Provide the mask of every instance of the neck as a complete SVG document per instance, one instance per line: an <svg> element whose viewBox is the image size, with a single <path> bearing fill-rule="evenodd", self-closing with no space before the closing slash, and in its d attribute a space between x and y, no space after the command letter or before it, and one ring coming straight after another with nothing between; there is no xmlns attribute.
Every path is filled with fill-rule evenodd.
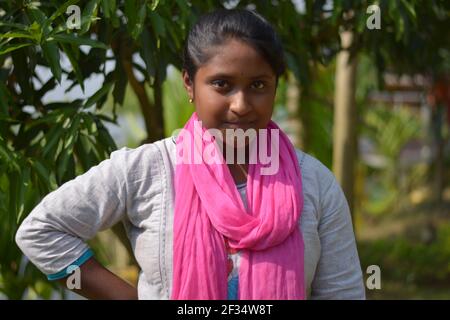
<svg viewBox="0 0 450 320"><path fill-rule="evenodd" d="M225 147L223 151L223 155L225 160L228 164L228 165L247 164L249 163L249 148L250 147L246 146L242 148L233 148L233 154L228 155L227 152L227 148ZM229 164L228 162L232 162L230 163Z"/></svg>
<svg viewBox="0 0 450 320"><path fill-rule="evenodd" d="M232 162L227 164L231 174L236 184L239 184L247 182L248 168L249 158L248 153L246 150L245 156L244 163L242 163L242 159L238 159L237 154L238 151L243 153L243 150L238 150L234 149L234 158ZM225 160L228 161L228 160L225 154Z"/></svg>

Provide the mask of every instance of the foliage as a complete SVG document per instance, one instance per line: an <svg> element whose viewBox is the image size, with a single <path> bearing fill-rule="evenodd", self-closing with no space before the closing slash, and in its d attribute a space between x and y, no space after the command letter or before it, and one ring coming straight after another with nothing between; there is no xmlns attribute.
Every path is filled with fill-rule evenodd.
<svg viewBox="0 0 450 320"><path fill-rule="evenodd" d="M9 297L20 298L27 286L33 286L37 278L37 270L23 260L20 252L16 246L11 246L18 224L44 196L65 182L75 177L77 170L83 172L107 157L117 147L105 127L104 121L115 122L115 105L122 104L127 83L126 64L131 63L134 72L140 72L148 83L163 82L168 64L180 65L179 51L185 34L185 24L195 18L185 1L97 1L10 1L1 3L2 15L0 25L0 183L2 201L0 206L1 232L0 290ZM68 84L66 92L80 87L86 94L85 80L95 75L101 75L105 82L91 95L71 101L48 101L54 89L62 83ZM69 29L66 23L68 6L75 4L82 8L81 29ZM113 118L99 113L109 93L113 95L114 103ZM135 52L141 56L146 66L139 65L130 59ZM43 70L49 70L52 76L45 80ZM106 62L114 64L113 71L107 71ZM63 66L62 60L70 61L68 67ZM43 293L49 290L36 290Z"/></svg>
<svg viewBox="0 0 450 320"><path fill-rule="evenodd" d="M409 108L403 107L390 108L386 106L373 107L365 113L365 129L364 131L376 144L377 151L389 159L393 163L397 162L401 151L404 145L411 139L419 136L421 125L420 121L416 115L412 114Z"/></svg>
<svg viewBox="0 0 450 320"><path fill-rule="evenodd" d="M300 99L300 116L304 130L303 135L304 146L307 151L318 159L330 169L332 166L332 148L333 142L332 138L333 112L333 102L332 100L334 88L334 63L326 67L318 66L314 72L312 84L307 90L302 91Z"/></svg>
<svg viewBox="0 0 450 320"><path fill-rule="evenodd" d="M450 3L445 0L428 1L424 0L400 0L396 1L384 0L375 1L363 0L336 0L331 7L323 6L327 1L305 1L315 9L322 12L321 19L320 26L328 25L354 31L355 40L350 50L354 55L363 52L369 55L376 66L380 74L386 70L390 70L401 73L423 73L427 74L439 72L445 68L449 71L450 39L450 21L448 14L450 7ZM380 29L368 29L366 23L369 16L367 10L370 5L377 5L380 9Z"/></svg>
<svg viewBox="0 0 450 320"><path fill-rule="evenodd" d="M166 136L172 135L173 131L177 129L182 128L191 115L194 110L193 104L189 104L187 94L183 87L181 75L180 71L171 68L172 71L164 85L164 90L167 94L164 95L164 113Z"/></svg>
<svg viewBox="0 0 450 320"><path fill-rule="evenodd" d="M406 237L398 237L390 239L382 239L369 242L371 243L361 242L358 244L361 263L364 267L374 264L380 266L382 273L382 279L403 283L428 284L443 285L450 280L450 223L443 223L437 227L436 234L436 239L430 243L409 239Z"/></svg>
<svg viewBox="0 0 450 320"><path fill-rule="evenodd" d="M417 171L414 166L410 167L402 166L400 159L400 155L407 142L412 140L421 138L421 132L423 128L417 115L414 115L407 107L401 107L391 108L382 105L369 108L365 113L364 124L361 135L366 138L373 144L374 148L373 153L383 160L382 165L376 167L369 164L364 164L368 167L366 180L367 186L367 190L370 190L365 208L366 212L378 214L389 212L394 206L398 206L400 195L407 194L408 183L413 183L417 175ZM408 176L410 181L405 182L400 179Z"/></svg>

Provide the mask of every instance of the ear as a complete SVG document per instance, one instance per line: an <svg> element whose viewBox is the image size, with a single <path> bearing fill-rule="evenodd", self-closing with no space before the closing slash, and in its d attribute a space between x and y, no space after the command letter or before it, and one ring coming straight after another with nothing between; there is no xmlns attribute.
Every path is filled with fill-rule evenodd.
<svg viewBox="0 0 450 320"><path fill-rule="evenodd" d="M182 73L183 83L184 86L187 92L190 99L194 99L194 86L193 82L190 78L187 71L183 69Z"/></svg>

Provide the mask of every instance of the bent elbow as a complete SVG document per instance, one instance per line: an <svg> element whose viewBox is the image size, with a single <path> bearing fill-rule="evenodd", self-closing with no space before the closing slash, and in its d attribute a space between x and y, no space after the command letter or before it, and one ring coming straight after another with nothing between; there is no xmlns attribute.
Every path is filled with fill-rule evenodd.
<svg viewBox="0 0 450 320"><path fill-rule="evenodd" d="M21 251L26 255L27 255L29 245L30 241L29 222L28 224L27 219L25 219L19 227L15 235L15 242Z"/></svg>

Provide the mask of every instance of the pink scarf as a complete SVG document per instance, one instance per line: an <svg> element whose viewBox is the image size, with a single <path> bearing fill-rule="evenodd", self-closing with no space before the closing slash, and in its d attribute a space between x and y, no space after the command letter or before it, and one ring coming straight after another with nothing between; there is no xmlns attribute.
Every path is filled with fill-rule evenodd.
<svg viewBox="0 0 450 320"><path fill-rule="evenodd" d="M220 151L214 153L221 160L220 164L208 164L205 160L200 164L185 164L180 161L176 164L175 177L174 252L173 263L173 285L171 299L216 299L223 300L227 299L227 255L224 243L224 237L228 237L230 248L241 250L241 261L239 271L239 299L265 300L278 299L305 299L304 270L304 244L299 225L299 221L303 205L301 173L294 148L286 135L279 129L279 170L274 175L260 175L261 162L250 164L247 182L247 200L248 206L246 210L224 158ZM189 147L184 143L192 143L186 135L182 139L180 134L177 139L177 158ZM194 137L194 121L199 119L195 111L184 127ZM268 126L269 132L268 151L270 144L271 129L280 128L271 120ZM203 150L210 143L215 142L202 140ZM199 144L191 148L199 148Z"/></svg>

